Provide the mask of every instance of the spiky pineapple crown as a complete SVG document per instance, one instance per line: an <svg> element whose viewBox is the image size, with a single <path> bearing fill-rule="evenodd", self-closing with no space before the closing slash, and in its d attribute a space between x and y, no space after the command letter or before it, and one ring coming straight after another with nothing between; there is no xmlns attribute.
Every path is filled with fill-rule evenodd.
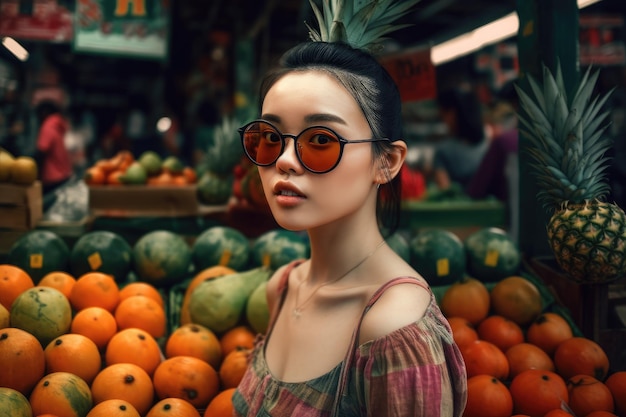
<svg viewBox="0 0 626 417"><path fill-rule="evenodd" d="M602 110L611 92L599 97L591 98L600 70L592 71L590 66L585 72L572 97L568 99L560 65L557 63L555 75L543 64L543 82L541 83L529 75L530 95L523 91L519 86L515 86L518 94L521 107L527 115L519 115L520 130L530 142L526 150L533 161L530 165L534 171L540 190L536 196L545 208L556 208L568 202L581 203L586 201L605 198L610 191L606 176L608 158L605 153L612 147L612 140L603 134L608 125L605 121L610 112Z"/></svg>
<svg viewBox="0 0 626 417"><path fill-rule="evenodd" d="M312 41L337 42L345 42L356 48L365 49L372 51L378 47L384 35L408 26L404 24L392 24L395 20L408 13L411 7L419 2L419 0L322 0L322 11L313 0L309 0L319 26L319 31L306 24L309 30L309 35Z"/></svg>

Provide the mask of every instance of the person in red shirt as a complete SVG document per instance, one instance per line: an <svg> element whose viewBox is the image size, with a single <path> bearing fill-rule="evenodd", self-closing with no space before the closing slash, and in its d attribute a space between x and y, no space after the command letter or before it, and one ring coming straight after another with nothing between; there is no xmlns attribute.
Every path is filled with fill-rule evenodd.
<svg viewBox="0 0 626 417"><path fill-rule="evenodd" d="M59 105L52 101L45 100L38 104L36 108L37 119L40 125L36 143L36 151L35 158L38 163L40 171L40 177L42 184L44 194L51 192L70 179L73 173L71 159L68 151L65 145L64 138L69 126L68 121L62 113Z"/></svg>

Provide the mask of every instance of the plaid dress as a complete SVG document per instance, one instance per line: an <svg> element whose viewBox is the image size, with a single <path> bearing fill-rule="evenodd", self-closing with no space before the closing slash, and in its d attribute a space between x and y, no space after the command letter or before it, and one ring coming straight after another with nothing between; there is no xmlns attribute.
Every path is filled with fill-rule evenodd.
<svg viewBox="0 0 626 417"><path fill-rule="evenodd" d="M250 365L233 398L236 416L277 417L298 416L315 417L319 416L348 417L352 416L395 417L446 417L461 416L465 405L467 393L467 382L465 366L458 348L454 343L449 325L443 316L431 291L431 300L423 318L416 322L396 330L385 336L358 346L358 325L352 337L351 348L343 361L327 374L305 382L283 382L272 377L264 357L265 336L259 338L251 355ZM364 310L360 320L388 287L401 283L412 283L427 288L421 281L409 276L389 281L374 294ZM287 278L294 264L286 270L282 282L280 307L284 300ZM267 335L273 327L271 322Z"/></svg>

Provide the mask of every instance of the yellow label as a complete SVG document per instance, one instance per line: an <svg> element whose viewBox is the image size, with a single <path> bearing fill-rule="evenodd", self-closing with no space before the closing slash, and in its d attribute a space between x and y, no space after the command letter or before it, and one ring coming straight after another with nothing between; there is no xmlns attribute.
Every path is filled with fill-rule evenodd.
<svg viewBox="0 0 626 417"><path fill-rule="evenodd" d="M450 271L449 264L449 260L446 258L441 258L443 259L438 259L436 265L437 272L437 276L444 276L449 275Z"/></svg>
<svg viewBox="0 0 626 417"><path fill-rule="evenodd" d="M30 257L30 268L37 269L39 269L43 267L43 255L41 254L31 254Z"/></svg>
<svg viewBox="0 0 626 417"><path fill-rule="evenodd" d="M228 249L225 249L222 253L219 261L219 265L222 266L227 266L230 260L232 255L232 251Z"/></svg>
<svg viewBox="0 0 626 417"><path fill-rule="evenodd" d="M496 267L498 262L499 252L495 250L489 250L485 256L484 265L492 267Z"/></svg>
<svg viewBox="0 0 626 417"><path fill-rule="evenodd" d="M262 262L262 266L265 267L270 267L271 262L271 258L270 254L267 253L263 255Z"/></svg>
<svg viewBox="0 0 626 417"><path fill-rule="evenodd" d="M100 255L99 252L94 252L94 253L90 255L87 259L90 266L92 270L96 270L100 268L102 265L102 260Z"/></svg>

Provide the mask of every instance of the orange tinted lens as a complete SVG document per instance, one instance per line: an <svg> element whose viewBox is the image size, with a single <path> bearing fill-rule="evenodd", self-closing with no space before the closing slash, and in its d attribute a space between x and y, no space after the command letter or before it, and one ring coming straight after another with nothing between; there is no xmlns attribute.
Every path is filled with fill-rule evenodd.
<svg viewBox="0 0 626 417"><path fill-rule="evenodd" d="M302 162L309 170L316 172L325 172L331 170L337 163L340 156L341 148L340 142L338 138L332 131L321 128L312 128L302 132L298 140L297 151Z"/></svg>
<svg viewBox="0 0 626 417"><path fill-rule="evenodd" d="M275 162L280 155L282 148L282 141L279 132L270 125L262 122L256 122L247 127L244 134L244 144L246 151L253 161L261 165L269 165Z"/></svg>

